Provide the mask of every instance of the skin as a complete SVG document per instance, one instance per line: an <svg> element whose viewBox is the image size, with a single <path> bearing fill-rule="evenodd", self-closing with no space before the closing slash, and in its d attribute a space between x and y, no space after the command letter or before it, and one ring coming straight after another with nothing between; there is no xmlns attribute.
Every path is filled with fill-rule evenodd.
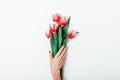
<svg viewBox="0 0 120 80"><path fill-rule="evenodd" d="M61 80L60 74L60 70L63 65L65 62L66 57L67 53L67 47L63 46L59 49L59 50L55 57L53 59L52 54L52 53L53 52L49 51L50 61L50 66L51 72L53 79L54 80Z"/></svg>

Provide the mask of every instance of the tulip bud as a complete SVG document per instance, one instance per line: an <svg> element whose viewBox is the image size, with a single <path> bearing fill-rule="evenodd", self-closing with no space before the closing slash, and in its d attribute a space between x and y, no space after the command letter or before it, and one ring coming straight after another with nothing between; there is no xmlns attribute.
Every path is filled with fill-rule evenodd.
<svg viewBox="0 0 120 80"><path fill-rule="evenodd" d="M59 22L59 23L61 26L65 26L67 22L67 18L66 17L62 17Z"/></svg>
<svg viewBox="0 0 120 80"><path fill-rule="evenodd" d="M55 24L50 24L49 26L49 30L53 35L53 33L58 31L58 24L53 23Z"/></svg>
<svg viewBox="0 0 120 80"><path fill-rule="evenodd" d="M45 32L47 38L49 39L52 35L50 31L46 31L48 32Z"/></svg>
<svg viewBox="0 0 120 80"><path fill-rule="evenodd" d="M59 22L60 18L61 18L61 14L57 13L53 15L53 18L52 18L54 22Z"/></svg>
<svg viewBox="0 0 120 80"><path fill-rule="evenodd" d="M54 31L53 26L52 24L49 24L49 31L53 34Z"/></svg>
<svg viewBox="0 0 120 80"><path fill-rule="evenodd" d="M68 38L72 39L78 34L73 30L69 31L68 31L66 35Z"/></svg>

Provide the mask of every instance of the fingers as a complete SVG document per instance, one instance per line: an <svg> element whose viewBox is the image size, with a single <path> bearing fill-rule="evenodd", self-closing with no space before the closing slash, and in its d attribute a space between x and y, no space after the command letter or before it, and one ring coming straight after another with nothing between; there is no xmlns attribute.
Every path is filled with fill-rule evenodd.
<svg viewBox="0 0 120 80"><path fill-rule="evenodd" d="M49 49L49 52L50 62L53 58L52 53Z"/></svg>
<svg viewBox="0 0 120 80"><path fill-rule="evenodd" d="M59 57L59 66L60 64L59 68L61 68L63 65L64 64L67 53L67 47L65 47L65 48Z"/></svg>
<svg viewBox="0 0 120 80"><path fill-rule="evenodd" d="M67 49L67 48L66 46L59 57L60 61L64 55L65 56Z"/></svg>
<svg viewBox="0 0 120 80"><path fill-rule="evenodd" d="M65 46L63 45L59 50L57 54L56 53L56 57L59 57Z"/></svg>
<svg viewBox="0 0 120 80"><path fill-rule="evenodd" d="M59 64L60 65L59 68L60 70L61 68L64 64L66 59L66 55L64 58L63 57Z"/></svg>
<svg viewBox="0 0 120 80"><path fill-rule="evenodd" d="M60 65L59 68L61 68L65 62L65 61L67 54L67 49L64 54L60 60L59 65Z"/></svg>

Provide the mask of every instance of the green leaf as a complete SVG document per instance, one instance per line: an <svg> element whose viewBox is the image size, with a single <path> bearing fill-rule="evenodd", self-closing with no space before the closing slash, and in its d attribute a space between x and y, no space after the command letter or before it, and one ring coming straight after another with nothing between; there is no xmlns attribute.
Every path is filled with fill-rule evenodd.
<svg viewBox="0 0 120 80"><path fill-rule="evenodd" d="M65 46L67 45L68 37L67 37L63 40L62 45L66 45Z"/></svg>
<svg viewBox="0 0 120 80"><path fill-rule="evenodd" d="M63 27L63 33L62 31L63 35L64 36L62 36L64 39L69 28L70 22L71 17L69 17L66 25L64 26Z"/></svg>
<svg viewBox="0 0 120 80"><path fill-rule="evenodd" d="M57 41L57 33L55 32L50 39L50 43L52 52L53 58L57 53L58 48Z"/></svg>
<svg viewBox="0 0 120 80"><path fill-rule="evenodd" d="M58 48L59 50L62 45L62 27L59 26L58 33Z"/></svg>
<svg viewBox="0 0 120 80"><path fill-rule="evenodd" d="M56 31L53 35L54 40L58 39L57 38L57 34Z"/></svg>
<svg viewBox="0 0 120 80"><path fill-rule="evenodd" d="M53 57L55 54L54 47L53 43L54 45L54 40L52 36L50 39L50 44L52 52Z"/></svg>

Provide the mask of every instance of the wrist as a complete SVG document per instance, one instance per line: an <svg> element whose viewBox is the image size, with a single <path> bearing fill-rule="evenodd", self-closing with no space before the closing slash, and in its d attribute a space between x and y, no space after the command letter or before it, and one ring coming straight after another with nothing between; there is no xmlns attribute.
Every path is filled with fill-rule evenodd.
<svg viewBox="0 0 120 80"><path fill-rule="evenodd" d="M52 72L53 80L61 80L60 71L54 71L56 72Z"/></svg>

